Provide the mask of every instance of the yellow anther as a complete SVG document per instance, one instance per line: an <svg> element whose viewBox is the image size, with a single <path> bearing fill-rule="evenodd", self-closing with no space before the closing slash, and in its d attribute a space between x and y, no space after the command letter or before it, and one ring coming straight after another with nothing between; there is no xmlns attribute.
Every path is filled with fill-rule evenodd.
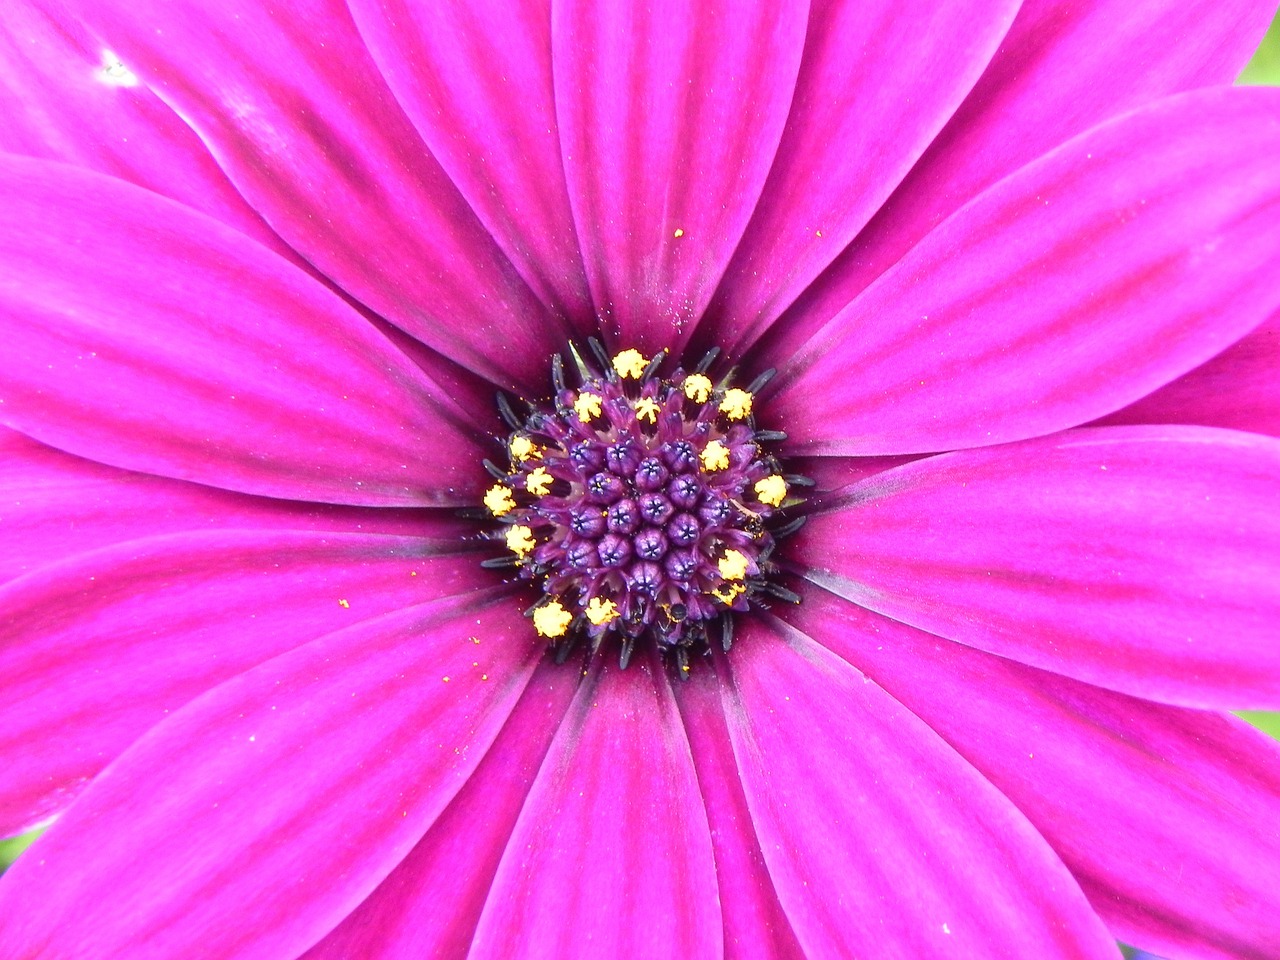
<svg viewBox="0 0 1280 960"><path fill-rule="evenodd" d="M525 481L526 490L530 493L539 496L545 495L549 492L553 479L550 473L543 467L537 467L526 476Z"/></svg>
<svg viewBox="0 0 1280 960"><path fill-rule="evenodd" d="M578 395L573 404L575 412L583 424L602 414L602 397L589 392L583 392Z"/></svg>
<svg viewBox="0 0 1280 960"><path fill-rule="evenodd" d="M697 403L705 403L709 398L713 389L712 381L706 375L695 373L688 376L683 383L683 391L687 397Z"/></svg>
<svg viewBox="0 0 1280 960"><path fill-rule="evenodd" d="M739 581L744 579L747 572L748 562L747 557L738 550L729 549L718 562L718 568L721 575L727 581Z"/></svg>
<svg viewBox="0 0 1280 960"><path fill-rule="evenodd" d="M730 462L729 449L720 440L711 440L700 453L700 458L703 469L707 471L712 472L727 468Z"/></svg>
<svg viewBox="0 0 1280 960"><path fill-rule="evenodd" d="M614 356L613 365L616 372L623 378L639 379L648 365L646 358L637 349L628 349Z"/></svg>
<svg viewBox="0 0 1280 960"><path fill-rule="evenodd" d="M728 584L711 591L714 598L727 606L731 606L739 595L745 592L745 588L739 584Z"/></svg>
<svg viewBox="0 0 1280 960"><path fill-rule="evenodd" d="M495 517L501 517L515 508L516 503L510 490L502 484L496 484L487 490L484 497L484 504Z"/></svg>
<svg viewBox="0 0 1280 960"><path fill-rule="evenodd" d="M549 638L557 638L565 635L573 617L558 600L552 599L535 609L532 616L535 629L539 635Z"/></svg>
<svg viewBox="0 0 1280 960"><path fill-rule="evenodd" d="M780 506L786 498L788 493L788 487L784 479L780 476L775 474L766 477L756 482L754 488L758 500L762 503L776 507Z"/></svg>
<svg viewBox="0 0 1280 960"><path fill-rule="evenodd" d="M747 391L737 388L727 390L718 408L731 420L739 420L746 419L752 412L753 395Z"/></svg>
<svg viewBox="0 0 1280 960"><path fill-rule="evenodd" d="M591 623L597 626L607 624L620 616L616 603L612 600L593 597L589 602L586 609L586 614Z"/></svg>
<svg viewBox="0 0 1280 960"><path fill-rule="evenodd" d="M509 448L512 459L518 462L522 462L531 459L540 459L542 450L529 438L522 435L514 435L510 441Z"/></svg>
<svg viewBox="0 0 1280 960"><path fill-rule="evenodd" d="M642 397L635 403L635 411L638 419L643 419L648 420L651 424L656 422L660 408L659 404L652 399L647 397Z"/></svg>
<svg viewBox="0 0 1280 960"><path fill-rule="evenodd" d="M531 530L528 526L516 524L508 529L506 535L506 546L522 559L531 552L537 545Z"/></svg>

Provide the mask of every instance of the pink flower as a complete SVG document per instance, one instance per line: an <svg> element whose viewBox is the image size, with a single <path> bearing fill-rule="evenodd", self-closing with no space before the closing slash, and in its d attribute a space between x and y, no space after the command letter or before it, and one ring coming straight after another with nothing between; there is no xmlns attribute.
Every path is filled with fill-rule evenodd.
<svg viewBox="0 0 1280 960"><path fill-rule="evenodd" d="M1275 745L1219 710L1280 706L1280 389L1275 371L1280 333L1280 94L1229 87L1273 10L1250 0L986 0L520 2L82 0L73 14L15 2L6 8L0 208L0 418L1 836L58 819L0 883L0 958L823 957L1115 956L1114 937L1184 957L1262 957L1280 950L1280 766ZM660 460L687 430L701 464L603 468L599 502L572 470L570 432L592 428L591 391L635 415L598 435ZM569 510L635 499L685 469L691 503L734 502L726 520L687 511L690 534L610 514L608 531L569 531ZM569 382L551 404L551 354L596 335L635 372L666 348L656 379ZM739 389L768 367L780 372L750 398L683 399L684 375L713 346ZM541 406L512 413L549 472L533 480L492 402L495 386ZM481 524L456 515L486 501L485 457L501 460L494 515ZM517 525L512 570L484 569ZM799 504L796 474L817 479L815 496Z"/></svg>

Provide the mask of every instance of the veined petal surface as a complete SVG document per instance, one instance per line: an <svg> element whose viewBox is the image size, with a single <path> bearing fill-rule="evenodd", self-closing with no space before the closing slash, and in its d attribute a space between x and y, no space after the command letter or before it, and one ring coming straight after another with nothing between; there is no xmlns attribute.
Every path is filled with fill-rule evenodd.
<svg viewBox="0 0 1280 960"><path fill-rule="evenodd" d="M0 704L0 747L6 759L5 776L0 783L0 835L12 835L62 809L101 769L147 730L203 692L275 656L349 624L484 584L472 553L458 553L458 543L391 536L228 530L181 534L131 541L69 559L8 583L0 592L0 673L5 679L5 696Z"/></svg>
<svg viewBox="0 0 1280 960"><path fill-rule="evenodd" d="M946 221L816 335L784 367L769 411L786 425L795 452L871 455L916 453L978 446L1041 435L1086 422L1134 401L1212 357L1266 319L1280 302L1280 168L1270 160L1280 149L1280 89L1212 89L1174 97L1090 131L996 185Z"/></svg>
<svg viewBox="0 0 1280 960"><path fill-rule="evenodd" d="M0 157L0 254L12 268L0 281L0 326L6 337L7 360L0 369L0 421L45 443L104 463L244 492L294 499L383 506L432 506L474 502L484 480L471 412L463 410L369 322L315 280L244 235L172 201L117 180L46 161Z"/></svg>
<svg viewBox="0 0 1280 960"><path fill-rule="evenodd" d="M359 623L275 658L205 694L153 729L101 774L72 807L0 881L0 958L59 957L127 957L143 960L188 956L218 960L299 955L340 922L401 862L473 772L517 701L542 651L510 596L489 594L441 600Z"/></svg>
<svg viewBox="0 0 1280 960"><path fill-rule="evenodd" d="M680 351L712 295L758 199L786 121L804 43L808 0L779 4L766 0L658 0L640 5L626 0L561 0L552 6L552 49L557 117L572 209L600 327L612 342L651 353L664 348Z"/></svg>
<svg viewBox="0 0 1280 960"><path fill-rule="evenodd" d="M56 450L15 431L0 427L0 584L67 557L127 541L181 532L219 529L312 530L460 539L475 528L442 510L347 507L258 497L111 467Z"/></svg>
<svg viewBox="0 0 1280 960"><path fill-rule="evenodd" d="M464 366L509 387L541 381L547 353L559 346L565 331L536 299L427 149L380 76L342 0L297 0L285 6L264 5L256 0L223 0L215 4L181 4L158 0L74 0L74 11L198 132L232 182L277 233L338 286L382 316Z"/></svg>
<svg viewBox="0 0 1280 960"><path fill-rule="evenodd" d="M662 663L655 658L632 664L628 674L598 660L577 693L535 780L494 879L469 957L478 960L518 957L583 957L709 958L721 956L722 939L712 846L687 741Z"/></svg>
<svg viewBox="0 0 1280 960"><path fill-rule="evenodd" d="M804 604L786 610L788 620L867 674L936 731L1016 805L1055 848L1116 937L1172 957L1191 956L1230 960L1271 957L1280 941L1280 896L1270 872L1280 855L1280 745L1231 716L1162 705L1116 693L943 640L815 590L807 592Z"/></svg>
<svg viewBox="0 0 1280 960"><path fill-rule="evenodd" d="M1273 315L1269 320L1211 360L1134 403L1099 420L1098 424L1196 424L1244 430L1280 437L1280 334L1280 315Z"/></svg>
<svg viewBox="0 0 1280 960"><path fill-rule="evenodd" d="M978 3L938 3L933 0L821 0L812 4L802 64L782 141L752 219L710 309L709 320L718 344L731 347L745 333L771 323L862 229L918 159L978 79L1009 28L1020 3L1016 0Z"/></svg>
<svg viewBox="0 0 1280 960"><path fill-rule="evenodd" d="M1027 442L922 459L851 486L798 534L797 556L811 567L806 576L853 602L929 632L1091 683L1143 697L1192 707L1274 709L1280 705L1280 518L1280 441L1260 435L1198 427L1135 426L1082 429Z"/></svg>
<svg viewBox="0 0 1280 960"><path fill-rule="evenodd" d="M724 927L724 955L727 960L802 960L805 956L774 890L744 793L720 697L721 676L705 662L691 670L687 681L674 687L694 761L711 831Z"/></svg>
<svg viewBox="0 0 1280 960"><path fill-rule="evenodd" d="M427 145L532 290L555 313L569 318L580 332L595 332L585 324L593 315L570 208L556 122L551 59L551 0L441 0L425 4L408 0L348 0L352 14L380 72Z"/></svg>
<svg viewBox="0 0 1280 960"><path fill-rule="evenodd" d="M846 662L782 624L752 621L721 665L733 679L722 687L726 718L751 814L781 903L807 956L876 956L889 944L899 957L948 958L1013 953L1032 943L1040 957L1115 957L1116 947L1063 864L1016 809L930 729Z"/></svg>
<svg viewBox="0 0 1280 960"><path fill-rule="evenodd" d="M996 181L1096 124L1171 94L1234 81L1260 41L1276 9L1271 0L1084 0L1024 0L1013 25L979 83L880 212L769 335L784 355L808 338L941 221Z"/></svg>
<svg viewBox="0 0 1280 960"><path fill-rule="evenodd" d="M582 677L579 671L558 665L546 659L539 666L489 752L439 819L387 879L328 936L305 956L305 960L402 960L406 957L466 957L495 873L529 790Z"/></svg>
<svg viewBox="0 0 1280 960"><path fill-rule="evenodd" d="M4 30L0 32L0 57L7 67L0 73L0 150L65 162L119 177L184 203L225 222L285 255L294 253L243 200L198 137L169 106L162 102L115 53L93 38L80 22L41 0L7 0Z"/></svg>

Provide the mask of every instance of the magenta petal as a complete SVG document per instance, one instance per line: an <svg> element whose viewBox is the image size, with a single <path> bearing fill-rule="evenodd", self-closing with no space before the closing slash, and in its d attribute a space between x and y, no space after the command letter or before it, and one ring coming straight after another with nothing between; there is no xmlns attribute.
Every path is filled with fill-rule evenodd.
<svg viewBox="0 0 1280 960"><path fill-rule="evenodd" d="M581 678L579 671L543 660L495 742L453 801L409 855L349 917L305 956L305 960L393 960L465 956L500 860L530 787Z"/></svg>
<svg viewBox="0 0 1280 960"><path fill-rule="evenodd" d="M580 687L532 787L496 875L469 956L473 959L530 957L641 957L659 959L719 957L722 943L712 846L689 748L663 667L656 659L622 670L598 664Z"/></svg>
<svg viewBox="0 0 1280 960"><path fill-rule="evenodd" d="M440 510L358 508L285 501L233 493L201 485L122 470L72 456L39 443L19 433L0 427L0 583L70 556L130 540L181 532L218 529L326 530L460 539L475 532L471 525Z"/></svg>
<svg viewBox="0 0 1280 960"><path fill-rule="evenodd" d="M1019 0L980 3L938 3L933 0L879 0L856 2L824 0L811 13L804 55L785 132L758 206L711 308L719 341L727 346L775 319L863 228L935 137L981 74L1014 18Z"/></svg>
<svg viewBox="0 0 1280 960"><path fill-rule="evenodd" d="M943 224L805 345L784 374L771 410L785 425L798 452L849 454L911 453L975 446L1039 435L1085 422L1133 401L1212 357L1265 319L1280 301L1280 168L1270 160L1280 149L1280 90L1255 88L1213 90L1179 96L1097 128L998 184Z"/></svg>
<svg viewBox="0 0 1280 960"><path fill-rule="evenodd" d="M900 957L1011 957L1032 944L1038 957L1115 957L1115 945L1055 853L1009 801L914 716L853 668L807 638L776 622L770 626L751 622L725 661L731 665L732 685L724 687L725 712L748 802L766 862L798 940L810 957L878 956L887 942Z"/></svg>
<svg viewBox="0 0 1280 960"><path fill-rule="evenodd" d="M550 0L524 0L517 4L500 0L440 0L426 4L404 0L354 0L349 5L362 36L385 79L428 147L530 287L559 314L580 320L593 314L572 220L556 126L551 60Z"/></svg>
<svg viewBox="0 0 1280 960"><path fill-rule="evenodd" d="M71 163L118 177L180 201L225 222L281 253L292 252L236 191L194 132L109 50L94 40L76 20L24 0L7 0L0 40L0 57L7 66L0 76L0 150Z"/></svg>
<svg viewBox="0 0 1280 960"><path fill-rule="evenodd" d="M1271 0L1089 0L1025 0L996 57L963 105L865 231L854 240L775 332L789 344L801 343L940 222L991 184L1091 126L1173 93L1232 82L1255 49L1275 11Z"/></svg>
<svg viewBox="0 0 1280 960"><path fill-rule="evenodd" d="M6 358L0 370L0 421L56 447L112 465L253 493L296 499L388 506L453 505L473 500L483 479L470 415L358 314L306 274L241 234L178 204L120 181L57 164L11 157L0 160L0 252L21 282L0 283L0 327L6 335Z"/></svg>
<svg viewBox="0 0 1280 960"><path fill-rule="evenodd" d="M927 631L1091 683L1153 699L1199 707L1274 708L1280 704L1280 513L1280 441L1258 435L1196 427L1134 427L1081 429L1039 440L918 460L845 489L840 508L813 518L801 533L797 550L814 567L807 575L846 599Z"/></svg>
<svg viewBox="0 0 1280 960"><path fill-rule="evenodd" d="M1222 958L1265 957L1280 940L1280 892L1273 880L1280 872L1280 746L1232 717L1150 703L1057 676L933 637L812 590L802 605L787 611L788 620L861 669L942 736L1013 801L1057 851L1116 936L1166 955Z"/></svg>
<svg viewBox="0 0 1280 960"><path fill-rule="evenodd" d="M1279 313L1213 359L1135 403L1099 420L1101 424L1182 423L1232 428L1280 436L1280 317Z"/></svg>
<svg viewBox="0 0 1280 960"><path fill-rule="evenodd" d="M176 4L160 0L75 0L80 14L111 47L198 132L238 189L283 238L340 287L400 327L464 365L511 386L545 377L545 353L559 344L558 322L540 305L427 150L383 82L341 0L317 0L287 11L253 0L222 0L215 4Z"/></svg>
<svg viewBox="0 0 1280 960"><path fill-rule="evenodd" d="M679 351L711 297L758 199L786 120L805 37L807 2L779 4L765 0L660 0L639 4L624 0L566 0L552 7L555 96L570 199L593 298L606 333L621 346Z"/></svg>
<svg viewBox="0 0 1280 960"><path fill-rule="evenodd" d="M451 555L456 543L387 536L275 532L217 531L138 540L72 558L7 584L0 592L0 668L6 681L0 708L0 751L6 758L5 775L0 780L0 835L11 835L66 806L71 796L135 739L197 695L263 661L351 623L422 602L423 597L458 593L483 580L474 553Z"/></svg>
<svg viewBox="0 0 1280 960"><path fill-rule="evenodd" d="M708 662L693 668L687 682L676 685L675 689L705 806L714 850L723 921L725 960L803 960L804 955L777 896L761 851L740 779L718 689L722 680Z"/></svg>
<svg viewBox="0 0 1280 960"><path fill-rule="evenodd" d="M78 801L0 882L0 957L75 956L138 957L228 958L296 956L339 922L404 858L470 775L507 718L542 652L512 597L487 604L474 595L403 610L320 638L215 688L152 730L98 777Z"/></svg>

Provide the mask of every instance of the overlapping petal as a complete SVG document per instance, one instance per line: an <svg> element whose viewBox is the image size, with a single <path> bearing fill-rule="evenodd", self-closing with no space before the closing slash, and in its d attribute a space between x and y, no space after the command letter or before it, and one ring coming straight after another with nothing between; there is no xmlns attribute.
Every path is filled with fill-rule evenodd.
<svg viewBox="0 0 1280 960"><path fill-rule="evenodd" d="M796 452L868 455L912 453L976 446L1040 435L1084 422L1128 404L1207 360L1266 319L1280 302L1280 169L1269 160L1280 148L1280 90L1212 90L1175 97L1088 132L997 185L938 227L889 272L811 339L785 368L770 410L786 423Z"/></svg>
<svg viewBox="0 0 1280 960"><path fill-rule="evenodd" d="M1269 320L1213 359L1134 403L1099 420L1098 424L1196 424L1252 431L1280 437L1280 316L1274 315Z"/></svg>
<svg viewBox="0 0 1280 960"><path fill-rule="evenodd" d="M798 553L811 568L807 576L851 601L924 630L1081 680L1147 698L1197 707L1274 708L1280 704L1280 519L1273 508L1280 493L1280 440L1204 427L1134 427L1082 429L1031 442L924 458L846 488L830 512L814 517L800 534Z"/></svg>
<svg viewBox="0 0 1280 960"><path fill-rule="evenodd" d="M406 957L465 957L493 878L527 794L578 685L580 673L543 660L495 742L444 813L386 880L335 930L307 954L305 960L402 960Z"/></svg>
<svg viewBox="0 0 1280 960"><path fill-rule="evenodd" d="M474 958L642 956L656 958L699 958L720 956L722 932L712 848L689 748L665 672L655 655L652 661L632 664L629 674L597 660L581 685L531 789L495 877L469 956Z"/></svg>
<svg viewBox="0 0 1280 960"><path fill-rule="evenodd" d="M293 253L236 191L195 133L110 50L91 36L78 21L43 3L13 0L5 7L5 29L0 32L0 57L6 65L0 79L0 150L67 162L119 177L192 206L233 226L283 254Z"/></svg>
<svg viewBox="0 0 1280 960"><path fill-rule="evenodd" d="M201 485L122 470L79 458L43 445L19 433L0 427L0 584L61 559L125 541L187 531L237 529L320 530L424 536L457 541L474 528L440 510L355 508L248 496Z"/></svg>
<svg viewBox="0 0 1280 960"><path fill-rule="evenodd" d="M232 182L278 234L348 294L460 364L509 385L533 382L563 333L522 280L426 148L383 81L341 0L303 0L283 9L248 0L230 0L213 5L174 4L160 0L76 0L75 12L195 129Z"/></svg>
<svg viewBox="0 0 1280 960"><path fill-rule="evenodd" d="M370 620L313 641L219 686L158 725L105 771L0 883L0 957L13 960L41 951L50 956L127 956L141 960L182 955L210 959L298 955L336 925L407 855L477 766L519 697L541 652L511 596L473 595L426 604Z"/></svg>
<svg viewBox="0 0 1280 960"><path fill-rule="evenodd" d="M864 227L935 137L985 68L1018 11L1018 0L978 4L936 3L931 0L823 0L812 5L805 51L785 132L756 210L706 318L713 327L715 344L739 351L738 338L773 321Z"/></svg>
<svg viewBox="0 0 1280 960"><path fill-rule="evenodd" d="M727 960L798 960L805 955L780 904L761 851L743 789L723 711L717 674L705 664L693 669L687 681L674 687L693 758L711 833L724 927L724 955Z"/></svg>
<svg viewBox="0 0 1280 960"><path fill-rule="evenodd" d="M190 209L114 179L43 161L11 157L0 161L0 252L12 270L0 283L7 356L0 374L0 421L52 445L104 463L251 493L314 501L389 506L456 504L473 498L484 477L475 470L482 453L467 413L361 316L306 274L246 237Z"/></svg>
<svg viewBox="0 0 1280 960"><path fill-rule="evenodd" d="M553 311L577 321L578 331L593 314L571 214L556 123L551 60L551 3L547 0L412 3L407 0L353 0L348 4L370 53L391 90L434 155L526 282Z"/></svg>
<svg viewBox="0 0 1280 960"><path fill-rule="evenodd" d="M1269 956L1280 939L1280 897L1266 867L1280 858L1280 840L1272 826L1280 819L1280 746L1234 718L1156 704L1087 685L934 637L813 590L802 605L788 610L786 618L867 674L948 741L1025 814L1059 854L1116 936L1169 956L1232 958Z"/></svg>
<svg viewBox="0 0 1280 960"><path fill-rule="evenodd" d="M372 535L223 530L135 540L71 558L11 582L0 590L4 644L0 647L0 673L5 679L5 696L0 709L0 746L6 758L5 776L0 782L0 835L12 835L62 809L103 767L148 729L206 690L279 654L349 624L423 602L424 597L458 593L482 583L473 553L459 553L458 542Z"/></svg>
<svg viewBox="0 0 1280 960"><path fill-rule="evenodd" d="M1269 0L1196 0L1172 4L1163 0L1025 0L1003 44L974 90L875 218L770 334L781 353L788 353L840 310L941 221L993 183L1096 124L1168 95L1207 86L1229 84L1248 60L1276 10Z"/></svg>
<svg viewBox="0 0 1280 960"><path fill-rule="evenodd" d="M653 352L665 348L680 350L712 295L758 199L786 121L804 43L808 0L780 5L762 0L663 0L638 5L625 0L565 0L552 6L553 70L558 123L570 199L592 295L604 334L623 345Z"/></svg>
<svg viewBox="0 0 1280 960"><path fill-rule="evenodd" d="M746 797L778 895L807 956L874 956L890 943L901 956L942 958L988 954L992 945L1033 944L1041 957L1114 957L1114 944L1062 863L1016 809L932 731L851 666L785 625L751 622L719 669L727 671L723 704Z"/></svg>

